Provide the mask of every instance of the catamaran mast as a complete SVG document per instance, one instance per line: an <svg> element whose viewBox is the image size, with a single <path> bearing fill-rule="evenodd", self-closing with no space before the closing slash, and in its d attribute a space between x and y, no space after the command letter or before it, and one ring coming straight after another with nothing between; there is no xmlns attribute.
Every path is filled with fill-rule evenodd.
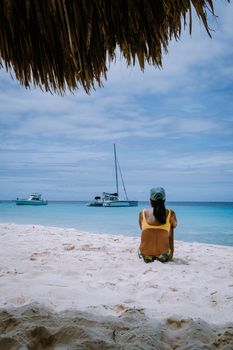
<svg viewBox="0 0 233 350"><path fill-rule="evenodd" d="M116 147L114 143L114 155L115 165L115 169L116 183L116 192L118 196L118 180L117 165L116 151Z"/></svg>

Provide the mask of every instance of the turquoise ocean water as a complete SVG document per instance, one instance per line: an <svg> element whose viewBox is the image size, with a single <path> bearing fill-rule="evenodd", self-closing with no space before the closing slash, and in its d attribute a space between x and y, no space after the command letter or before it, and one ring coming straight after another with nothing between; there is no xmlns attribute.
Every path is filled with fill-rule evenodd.
<svg viewBox="0 0 233 350"><path fill-rule="evenodd" d="M131 236L140 236L140 231L138 225L138 215L139 211L148 206L149 202L140 202L138 207L124 208L87 207L85 202L51 202L46 206L17 206L13 201L0 201L0 223L36 224L71 228L98 233L121 234ZM191 242L198 242L233 246L233 203L214 203L180 202L168 202L166 206L172 208L176 213L178 221L178 226L175 232L175 239Z"/></svg>

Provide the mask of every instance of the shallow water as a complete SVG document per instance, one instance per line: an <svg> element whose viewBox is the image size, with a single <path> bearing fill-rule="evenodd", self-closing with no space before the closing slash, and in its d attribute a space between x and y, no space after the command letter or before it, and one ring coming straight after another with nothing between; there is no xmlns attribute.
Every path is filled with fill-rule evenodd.
<svg viewBox="0 0 233 350"><path fill-rule="evenodd" d="M140 231L138 225L138 217L139 211L148 206L149 202L140 202L138 207L121 208L91 207L86 206L86 202L51 202L46 206L18 206L12 201L0 201L0 222L26 224L36 224L71 228L98 233L120 234L132 236L140 236ZM175 231L175 239L190 242L198 242L233 246L233 203L219 203L175 202L168 202L167 207L173 209L176 213L178 221L178 225Z"/></svg>

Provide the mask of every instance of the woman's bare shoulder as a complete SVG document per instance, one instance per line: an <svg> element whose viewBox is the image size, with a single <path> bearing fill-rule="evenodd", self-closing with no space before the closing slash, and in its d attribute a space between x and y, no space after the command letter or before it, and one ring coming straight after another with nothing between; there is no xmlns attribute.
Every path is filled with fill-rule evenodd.
<svg viewBox="0 0 233 350"><path fill-rule="evenodd" d="M177 220L176 215L174 211L175 210L169 209L171 212L170 222L171 222L173 227L175 228L177 224Z"/></svg>
<svg viewBox="0 0 233 350"><path fill-rule="evenodd" d="M147 208L143 209L144 214L145 212L146 217L151 215L152 213L153 215L153 209L151 208Z"/></svg>

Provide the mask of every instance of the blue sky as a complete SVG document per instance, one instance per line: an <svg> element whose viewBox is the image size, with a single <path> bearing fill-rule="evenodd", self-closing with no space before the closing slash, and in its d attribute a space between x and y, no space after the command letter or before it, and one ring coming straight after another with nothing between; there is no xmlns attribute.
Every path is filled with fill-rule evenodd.
<svg viewBox="0 0 233 350"><path fill-rule="evenodd" d="M32 88L27 90L1 68L0 75L0 199L13 199L26 196L35 191L41 192L46 199L87 200L104 191L115 191L113 143L117 144L117 151L128 194L131 199L146 200L152 186L163 186L166 190L168 200L211 201L233 201L233 38L232 29L233 5L223 1L216 1L217 20L210 19L210 25L213 30L211 40L197 19L193 22L193 30L191 38L187 27L178 42L171 41L168 55L164 55L163 69L157 69L147 65L143 74L138 67L127 67L123 58L119 57L116 63L110 65L107 81L103 81L105 87L97 88L89 96L80 89L73 94L68 93L63 97L43 92L38 88Z"/></svg>

